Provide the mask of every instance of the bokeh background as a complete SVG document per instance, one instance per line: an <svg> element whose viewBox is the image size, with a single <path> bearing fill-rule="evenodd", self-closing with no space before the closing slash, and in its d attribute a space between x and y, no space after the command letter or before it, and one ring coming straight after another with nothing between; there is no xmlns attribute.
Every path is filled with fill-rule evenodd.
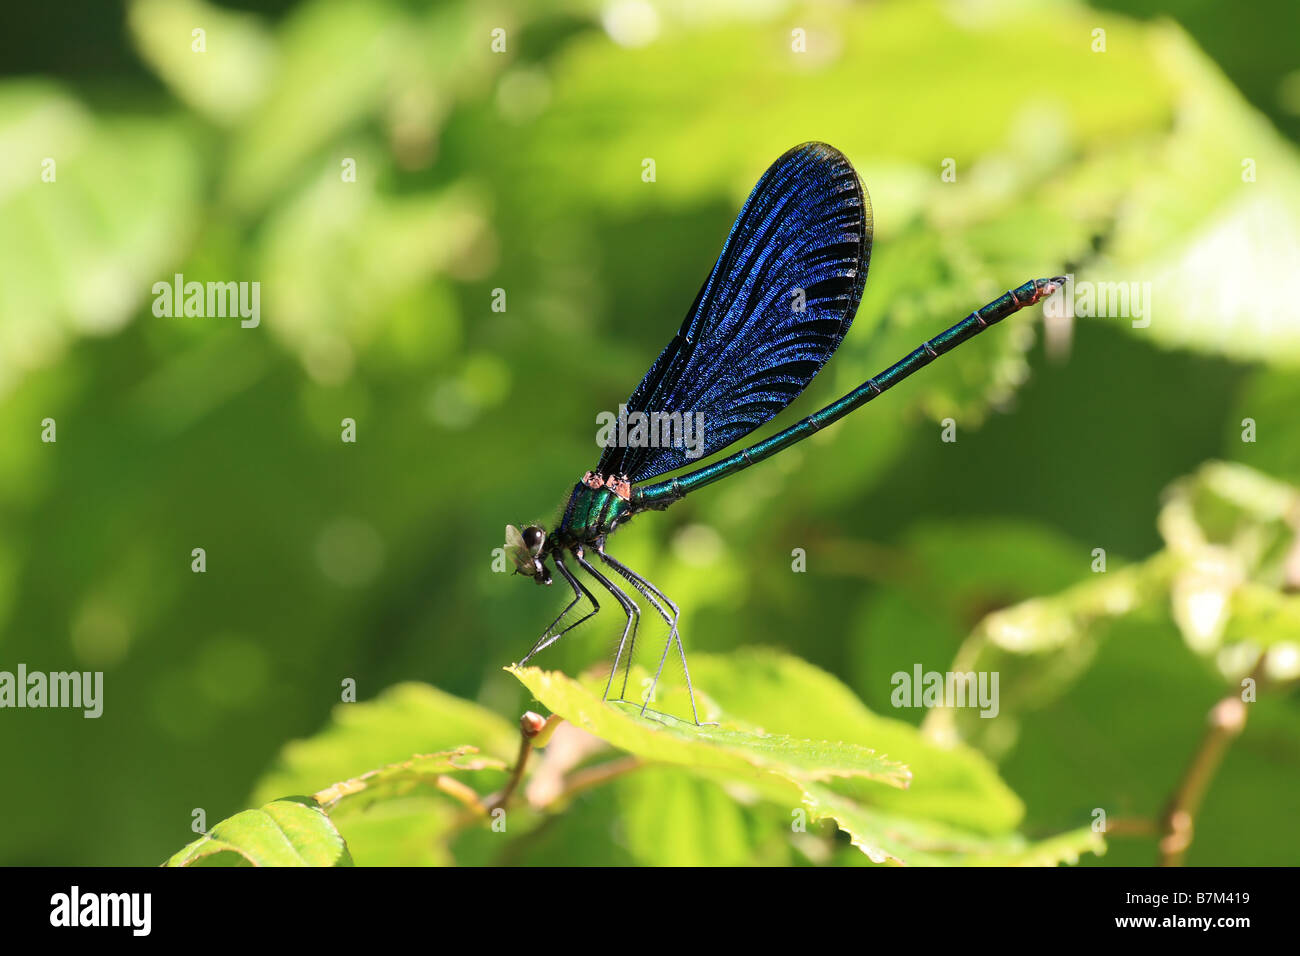
<svg viewBox="0 0 1300 956"><path fill-rule="evenodd" d="M924 712L890 708L890 673L972 659L1002 669L1002 716L990 723L938 711L924 720L927 735L981 751L1022 804L1014 828L1031 839L1090 824L1096 807L1123 821L1102 863L1150 865L1160 858L1158 818L1198 748L1211 706L1252 673L1261 691L1206 793L1188 863L1296 863L1294 800L1300 789L1296 504L1300 473L1300 156L1300 8L1293 3L1058 3L226 2L140 0L14 9L0 39L0 670L104 670L105 713L0 710L0 863L155 864L189 840L194 807L215 821L247 806L290 742L326 727L348 677L364 702L403 681L424 681L513 722L531 698L501 666L521 656L563 601L491 567L507 521L551 523L574 481L596 461L595 413L618 406L677 327L752 183L790 145L818 138L845 152L872 194L876 227L870 278L854 329L825 372L773 430L847 390L1012 284L1069 269L1081 279L1152 283L1152 323L1082 317L1045 331L1039 309L1023 313L811 442L620 532L611 550L678 600L688 651L784 648L836 676L876 713L920 726ZM851 862L856 851L829 832L826 855L783 837L790 811L743 807L706 780L664 795L644 780L576 804L511 862ZM150 287L180 271L190 280L260 281L262 322L154 316ZM574 674L604 657L618 633L610 611L538 661ZM433 862L491 862L482 838L450 839ZM695 821L691 839L663 839L676 816ZM959 441L941 443L939 421L952 417ZM343 418L356 419L356 444L339 441ZM57 420L57 443L41 442L43 419ZM195 547L206 549L207 573L190 571Z"/></svg>

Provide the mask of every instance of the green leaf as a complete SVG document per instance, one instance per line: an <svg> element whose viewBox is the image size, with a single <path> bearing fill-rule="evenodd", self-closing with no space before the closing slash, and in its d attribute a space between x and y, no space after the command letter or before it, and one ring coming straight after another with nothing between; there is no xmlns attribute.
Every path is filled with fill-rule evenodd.
<svg viewBox="0 0 1300 956"><path fill-rule="evenodd" d="M508 668L544 705L578 727L648 761L725 772L749 780L768 774L800 786L810 781L860 777L901 789L907 787L911 775L905 766L858 744L766 734L729 719L720 726L696 726L661 714L651 721L640 717L636 704L603 702L591 688L561 673L514 666Z"/></svg>
<svg viewBox="0 0 1300 956"><path fill-rule="evenodd" d="M764 649L747 649L727 655L693 655L692 668L698 683L729 715L798 737L826 737L871 747L907 764L912 776L906 792L848 780L834 784L833 788L879 807L994 834L1016 828L1025 808L985 757L964 743L944 743L903 721L874 714L840 681L799 658Z"/></svg>
<svg viewBox="0 0 1300 956"><path fill-rule="evenodd" d="M286 793L311 792L357 774L358 768L381 767L409 760L413 753L456 750L471 741L487 756L474 760L482 771L492 773L490 756L512 761L519 740L519 729L489 710L424 684L409 682L387 688L371 701L336 705L330 725L312 738L288 743L273 768L256 784L252 803L261 803ZM446 756L440 753L430 760Z"/></svg>
<svg viewBox="0 0 1300 956"><path fill-rule="evenodd" d="M801 661L769 652L749 651L726 658L703 656L695 668L703 686L719 687L718 699L699 693L714 712L728 713L721 728L697 727L660 715L653 722L638 717L635 705L602 702L587 685L557 673L531 668L508 668L548 707L576 725L652 763L672 763L721 783L762 782L764 775L795 785L813 820L833 819L871 859L923 865L1011 864L1044 865L1075 861L1083 850L1102 851L1101 839L1087 830L1033 845L1010 831L1024 810L983 758L964 747L942 748L923 740L915 727L870 715L844 686ZM856 744L823 742L766 734L720 707L725 698L743 710L769 703L767 720L813 734L826 726L855 731L869 739L888 738L907 748L901 757L921 752L939 782L934 791L941 797L917 804L920 810L961 817L954 809L966 795L978 808L965 817L977 830L909 816L911 793L879 786L882 781L898 787L913 775L889 774L873 751ZM678 783L656 797L656 803L699 799L699 793ZM759 786L750 797L782 804L788 802L788 787ZM740 820L731 814L723 825L733 846L740 842ZM681 848L665 844L662 851L673 860L690 856ZM852 786L869 780L871 787ZM635 846L635 830L628 843Z"/></svg>
<svg viewBox="0 0 1300 956"><path fill-rule="evenodd" d="M616 816L623 843L638 865L665 866L739 866L755 863L755 825L744 803L738 800L721 784L673 768L646 768L619 781L615 788L617 796Z"/></svg>
<svg viewBox="0 0 1300 956"><path fill-rule="evenodd" d="M391 797L366 805L364 812L346 812L341 816L332 818L343 835L358 866L452 866L457 862L449 845L449 837L463 817L464 809L447 799L417 793L402 797Z"/></svg>
<svg viewBox="0 0 1300 956"><path fill-rule="evenodd" d="M352 866L352 859L346 844L322 808L311 797L278 799L258 809L244 811L217 824L207 833L171 857L165 866L221 865L274 866Z"/></svg>
<svg viewBox="0 0 1300 956"><path fill-rule="evenodd" d="M476 756L477 748L468 746L438 754L420 755L365 773L317 792L313 797L327 812L346 840L357 862L369 866L444 866L455 862L447 841L457 825L465 822L466 813L482 814L479 794L454 775L468 771L505 770L505 762L492 758Z"/></svg>
<svg viewBox="0 0 1300 956"><path fill-rule="evenodd" d="M991 838L977 835L931 821L922 821L884 813L855 804L822 786L814 785L805 801L814 820L830 819L849 834L852 842L875 863L893 862L908 865L1056 866L1060 863L1076 863L1083 852L1105 854L1106 845L1101 835L1083 827L1042 841L1031 842L1015 834Z"/></svg>
<svg viewBox="0 0 1300 956"><path fill-rule="evenodd" d="M341 802L362 794L375 798L391 793L406 792L421 784L439 784L446 774L470 770L505 770L505 762L491 758L476 758L477 747L467 746L456 750L435 754L416 755L406 761L396 762L335 784L314 794L314 798L321 807L333 813Z"/></svg>
<svg viewBox="0 0 1300 956"><path fill-rule="evenodd" d="M493 712L424 684L409 682L387 688L371 701L337 704L329 724L315 736L286 744L274 767L255 785L252 803L262 803L285 793L310 792L325 808L362 865L446 865L453 860L447 841L468 810L463 805L504 784L506 761L515 759L520 730ZM359 768L377 768L358 775Z"/></svg>

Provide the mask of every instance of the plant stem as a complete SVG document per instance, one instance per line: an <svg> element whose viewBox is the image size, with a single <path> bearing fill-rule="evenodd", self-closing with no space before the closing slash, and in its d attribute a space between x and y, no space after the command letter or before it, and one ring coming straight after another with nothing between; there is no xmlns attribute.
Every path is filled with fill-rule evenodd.
<svg viewBox="0 0 1300 956"><path fill-rule="evenodd" d="M534 739L548 726L536 713L527 712L520 718L520 746L511 776L506 786L497 797L487 801L487 809L489 814L506 805L522 780L533 746Z"/></svg>
<svg viewBox="0 0 1300 956"><path fill-rule="evenodd" d="M1243 731L1248 713L1237 691L1219 700L1207 716L1209 725L1193 758L1161 819L1163 834L1159 843L1161 866L1181 866L1194 836L1195 819L1209 786L1230 744Z"/></svg>

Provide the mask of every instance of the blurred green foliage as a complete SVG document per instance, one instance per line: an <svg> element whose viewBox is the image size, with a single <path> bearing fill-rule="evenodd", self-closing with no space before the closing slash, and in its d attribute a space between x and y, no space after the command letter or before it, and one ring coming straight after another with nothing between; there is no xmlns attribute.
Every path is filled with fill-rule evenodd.
<svg viewBox="0 0 1300 956"><path fill-rule="evenodd" d="M188 841L196 807L212 826L200 853L278 827L331 863L787 863L1095 861L1094 810L1137 825L1105 839L1106 863L1154 863L1157 821L1196 751L1210 707L1253 674L1260 691L1198 814L1190 864L1293 863L1291 797L1300 787L1296 541L1300 386L1300 179L1293 30L1243 31L1237 10L1194 5L1179 25L1066 3L745 5L309 1L261 11L189 1L138 0L85 12L106 40L76 59L84 23L28 44L0 93L0 669L104 670L105 712L0 710L0 863L156 864ZM610 550L674 596L698 685L725 726L870 749L910 771L906 790L866 779L813 780L694 757L668 760L621 713L507 674L563 601L491 570L506 521L551 523L571 484L595 461L595 414L622 401L682 318L746 192L775 156L809 138L832 142L856 165L874 201L876 247L857 327L791 416L816 409L1009 286L1067 268L1081 280L1151 282L1152 323L1090 317L1042 329L1039 309L1017 316L834 430L618 534ZM560 790L518 798L505 840L466 807L503 787L518 744L514 720L536 699L601 737L552 742L528 782ZM890 675L914 667L999 670L1002 714L892 709ZM263 322L154 316L150 288L178 272L195 281L261 281ZM580 675L618 638L612 610L545 653L541 666ZM383 767L381 784L323 814L298 798ZM654 764L566 791L585 772L651 752ZM936 418L958 421L958 442L940 443ZM809 810L808 833L790 832L795 807ZM342 419L356 419L357 443L339 441ZM57 444L39 440L45 418L57 421ZM362 703L337 704L349 679Z"/></svg>

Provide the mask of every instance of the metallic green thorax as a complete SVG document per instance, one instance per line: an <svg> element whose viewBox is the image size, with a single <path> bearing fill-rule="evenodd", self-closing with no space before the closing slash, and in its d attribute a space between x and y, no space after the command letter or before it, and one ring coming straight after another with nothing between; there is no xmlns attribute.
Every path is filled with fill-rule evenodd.
<svg viewBox="0 0 1300 956"><path fill-rule="evenodd" d="M575 486L567 505L561 524L554 534L547 539L552 547L565 547L571 544L594 543L631 517L632 509L629 502L620 497L607 487L593 488L580 481Z"/></svg>

